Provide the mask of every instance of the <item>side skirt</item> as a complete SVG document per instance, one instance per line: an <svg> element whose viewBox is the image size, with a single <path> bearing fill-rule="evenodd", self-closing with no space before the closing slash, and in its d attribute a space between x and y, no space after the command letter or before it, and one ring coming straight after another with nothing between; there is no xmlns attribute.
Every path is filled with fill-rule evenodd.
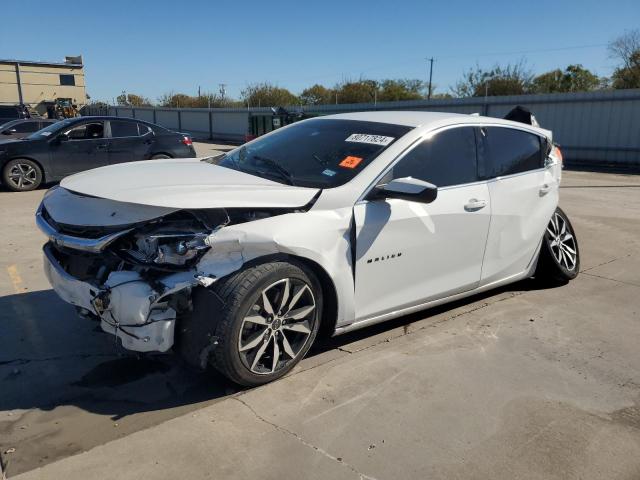
<svg viewBox="0 0 640 480"><path fill-rule="evenodd" d="M338 335L369 326L416 312L468 297L508 284L530 277L535 269L535 260L525 271L491 283L483 285L474 289L439 299L434 300L424 303L361 320L335 329L334 336ZM537 261L537 254L535 258Z"/></svg>

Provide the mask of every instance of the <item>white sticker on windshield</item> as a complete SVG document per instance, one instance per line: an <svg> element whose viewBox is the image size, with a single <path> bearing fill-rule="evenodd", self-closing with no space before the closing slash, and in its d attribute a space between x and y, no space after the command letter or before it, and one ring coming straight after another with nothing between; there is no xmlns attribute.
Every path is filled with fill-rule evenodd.
<svg viewBox="0 0 640 480"><path fill-rule="evenodd" d="M388 145L396 138L378 135L364 134L357 133L349 136L345 141L350 142L354 142L371 144L384 146Z"/></svg>
<svg viewBox="0 0 640 480"><path fill-rule="evenodd" d="M47 131L43 132L41 132L41 135L46 136L47 136L51 135L51 132Z"/></svg>

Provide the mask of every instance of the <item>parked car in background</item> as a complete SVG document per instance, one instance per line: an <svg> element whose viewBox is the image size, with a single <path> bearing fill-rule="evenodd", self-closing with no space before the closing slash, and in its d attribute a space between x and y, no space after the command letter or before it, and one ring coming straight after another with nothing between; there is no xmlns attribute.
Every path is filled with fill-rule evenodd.
<svg viewBox="0 0 640 480"><path fill-rule="evenodd" d="M531 125L487 117L429 112L363 112L328 116L302 121L273 131L222 156L203 160L148 162L113 166L68 177L46 194L36 215L37 226L50 238L44 249L45 273L56 292L83 315L100 321L103 330L119 338L126 349L140 352L176 350L190 363L203 367L209 364L237 383L254 387L285 375L307 353L320 328L339 334L482 292L532 276L541 282L564 283L578 276L580 261L577 240L569 219L558 206L562 165L560 150L553 144L551 132Z"/></svg>
<svg viewBox="0 0 640 480"><path fill-rule="evenodd" d="M24 191L36 189L41 183L57 181L68 175L93 168L138 160L196 157L191 138L187 135L174 132L157 125L139 120L104 116L106 117L80 117L63 120L53 124L28 136L22 141L6 140L0 142L0 171L2 184L13 191Z"/></svg>
<svg viewBox="0 0 640 480"><path fill-rule="evenodd" d="M0 124L2 124L12 120L18 119L29 118L30 114L27 108L23 105L0 105Z"/></svg>
<svg viewBox="0 0 640 480"><path fill-rule="evenodd" d="M21 119L10 121L4 124L0 125L0 140L13 139L21 139L58 121L57 119L30 118L26 119Z"/></svg>

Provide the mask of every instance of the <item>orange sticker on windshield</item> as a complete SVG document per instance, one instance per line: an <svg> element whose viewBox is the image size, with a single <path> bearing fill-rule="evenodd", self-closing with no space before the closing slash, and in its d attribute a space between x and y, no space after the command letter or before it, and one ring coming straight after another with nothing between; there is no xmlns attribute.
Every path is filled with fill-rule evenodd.
<svg viewBox="0 0 640 480"><path fill-rule="evenodd" d="M361 162L364 158L353 156L346 156L339 164L340 167L353 169L357 167Z"/></svg>

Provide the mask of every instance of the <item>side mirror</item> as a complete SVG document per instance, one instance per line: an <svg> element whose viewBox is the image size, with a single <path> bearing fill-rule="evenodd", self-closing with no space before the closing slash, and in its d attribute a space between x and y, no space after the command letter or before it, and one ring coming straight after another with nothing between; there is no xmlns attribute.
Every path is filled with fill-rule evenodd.
<svg viewBox="0 0 640 480"><path fill-rule="evenodd" d="M410 177L403 178L395 179L384 185L377 186L372 192L373 195L371 199L394 198L423 203L432 203L437 197L438 187L428 182Z"/></svg>

